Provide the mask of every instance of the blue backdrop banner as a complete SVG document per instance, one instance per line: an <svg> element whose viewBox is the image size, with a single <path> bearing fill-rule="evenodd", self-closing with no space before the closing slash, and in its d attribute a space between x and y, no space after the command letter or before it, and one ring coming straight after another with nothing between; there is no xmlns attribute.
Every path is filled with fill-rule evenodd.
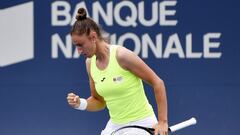
<svg viewBox="0 0 240 135"><path fill-rule="evenodd" d="M85 58L78 54L76 49L72 44L70 31L75 19L78 8L82 7L86 8L88 15L102 27L105 35L112 44L122 45L131 50L144 60L165 82L167 90L169 113L169 126L195 116L198 121L198 125L180 131L175 134L184 135L200 135L204 134L217 135L237 134L240 132L238 127L240 107L240 63L239 26L240 22L239 13L239 1L235 0L226 1L220 0L209 0L197 1L187 0L181 1L177 0L147 1L123 1L119 0L109 1L87 1L71 0L67 1L37 0L1 0L0 5L0 135L67 135L71 134L86 135L99 135L104 128L109 118L108 111L93 112L79 111L73 109L68 105L66 97L69 92L75 92L85 99L90 95L89 84L85 64ZM157 110L153 90L149 85L144 84L146 94L156 113Z"/></svg>

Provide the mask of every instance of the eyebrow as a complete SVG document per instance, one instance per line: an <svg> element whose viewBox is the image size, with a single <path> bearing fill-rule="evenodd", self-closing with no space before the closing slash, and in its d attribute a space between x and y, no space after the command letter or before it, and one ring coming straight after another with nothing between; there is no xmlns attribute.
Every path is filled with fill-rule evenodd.
<svg viewBox="0 0 240 135"><path fill-rule="evenodd" d="M84 44L80 42L80 43L77 41L72 41L72 44L76 46L82 46Z"/></svg>
<svg viewBox="0 0 240 135"><path fill-rule="evenodd" d="M77 43L73 45L80 47L84 45L83 44Z"/></svg>

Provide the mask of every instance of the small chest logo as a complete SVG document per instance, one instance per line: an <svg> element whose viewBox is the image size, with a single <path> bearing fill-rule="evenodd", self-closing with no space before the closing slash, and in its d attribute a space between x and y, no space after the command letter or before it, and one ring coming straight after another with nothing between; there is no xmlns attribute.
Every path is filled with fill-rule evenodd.
<svg viewBox="0 0 240 135"><path fill-rule="evenodd" d="M101 80L102 83L106 78L104 76Z"/></svg>
<svg viewBox="0 0 240 135"><path fill-rule="evenodd" d="M121 76L117 76L119 77L114 77L113 80L113 82L118 83L118 82L122 82L123 81L123 77Z"/></svg>

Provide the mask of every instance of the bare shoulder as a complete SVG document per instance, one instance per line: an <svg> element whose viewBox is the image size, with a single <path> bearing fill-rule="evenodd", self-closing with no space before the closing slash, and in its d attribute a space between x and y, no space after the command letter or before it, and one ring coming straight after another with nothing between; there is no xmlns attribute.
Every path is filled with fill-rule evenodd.
<svg viewBox="0 0 240 135"><path fill-rule="evenodd" d="M116 55L118 59L127 59L126 56L133 55L135 55L135 53L128 49L122 46L119 46L116 51Z"/></svg>
<svg viewBox="0 0 240 135"><path fill-rule="evenodd" d="M129 62L130 64L131 62L134 57L137 57L136 54L135 54L130 50L122 46L119 46L116 51L116 58L120 66L125 69L128 69Z"/></svg>

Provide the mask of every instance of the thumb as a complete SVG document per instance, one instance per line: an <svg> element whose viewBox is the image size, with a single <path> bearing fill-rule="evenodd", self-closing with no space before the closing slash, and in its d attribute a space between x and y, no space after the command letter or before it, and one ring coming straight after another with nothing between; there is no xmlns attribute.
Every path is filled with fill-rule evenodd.
<svg viewBox="0 0 240 135"><path fill-rule="evenodd" d="M77 94L74 98L74 102L77 102L79 100L79 96Z"/></svg>

